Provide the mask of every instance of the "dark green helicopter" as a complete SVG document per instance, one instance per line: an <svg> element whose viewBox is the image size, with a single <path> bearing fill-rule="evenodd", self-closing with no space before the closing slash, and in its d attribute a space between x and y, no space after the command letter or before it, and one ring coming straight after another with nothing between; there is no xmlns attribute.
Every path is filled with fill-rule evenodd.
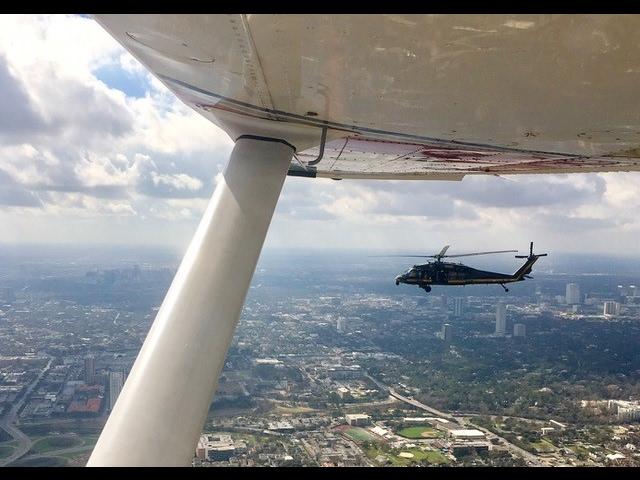
<svg viewBox="0 0 640 480"><path fill-rule="evenodd" d="M533 264L540 258L548 254L533 254L533 242L530 243L530 255L516 255L515 258L527 258L526 262L512 275L475 269L459 263L443 262L442 258L450 258L513 252L518 250L509 250L451 255L445 254L449 247L447 244L437 255L392 255L398 257L410 257L433 258L437 260L421 265L415 265L402 274L395 278L396 286L401 283L418 286L429 293L432 285L458 285L481 284L500 284L506 292L510 291L503 284L522 281L526 278L533 278L527 275L531 272Z"/></svg>

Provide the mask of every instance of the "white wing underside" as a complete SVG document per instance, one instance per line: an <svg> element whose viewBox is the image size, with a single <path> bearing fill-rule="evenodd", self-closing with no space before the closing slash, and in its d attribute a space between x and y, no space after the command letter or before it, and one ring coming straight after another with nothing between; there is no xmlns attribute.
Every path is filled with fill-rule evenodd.
<svg viewBox="0 0 640 480"><path fill-rule="evenodd" d="M234 140L243 135L260 135L285 139L297 148L297 159L292 162L290 174L314 177L460 180L466 174L572 173L640 170L640 15L132 15L100 15L97 20L186 104L225 130ZM322 129L327 131L323 154L319 160Z"/></svg>

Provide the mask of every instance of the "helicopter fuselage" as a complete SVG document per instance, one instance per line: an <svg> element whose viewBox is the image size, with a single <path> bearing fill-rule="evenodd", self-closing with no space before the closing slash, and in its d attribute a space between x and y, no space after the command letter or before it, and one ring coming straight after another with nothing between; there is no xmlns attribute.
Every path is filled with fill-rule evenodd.
<svg viewBox="0 0 640 480"><path fill-rule="evenodd" d="M461 264L448 262L430 262L430 263L414 266L402 274L397 276L395 280L397 285L401 283L423 287L433 285L455 285L478 284L487 284L494 283L499 284L525 280L522 278L515 278L511 275L488 271L479 270Z"/></svg>
<svg viewBox="0 0 640 480"><path fill-rule="evenodd" d="M523 258L527 260L514 274L509 274L480 270L459 263L445 262L440 259L445 256L446 247L436 256L437 260L424 264L415 265L402 274L395 278L396 285L402 284L415 285L430 293L432 285L461 285L484 284L500 284L504 290L509 291L503 284L522 281L526 278L532 278L528 276L534 264L540 258L548 254L533 254L533 242L531 242L529 256L516 255L516 258ZM454 256L464 256L504 252L487 252L459 255Z"/></svg>

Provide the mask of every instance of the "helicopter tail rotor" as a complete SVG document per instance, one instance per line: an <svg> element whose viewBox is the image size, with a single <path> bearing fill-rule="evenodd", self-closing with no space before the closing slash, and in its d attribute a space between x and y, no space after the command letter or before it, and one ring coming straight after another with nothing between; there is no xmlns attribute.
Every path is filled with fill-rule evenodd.
<svg viewBox="0 0 640 480"><path fill-rule="evenodd" d="M549 254L534 254L533 251L533 242L530 242L530 253L527 257L527 255L516 255L515 258L529 258L546 256Z"/></svg>

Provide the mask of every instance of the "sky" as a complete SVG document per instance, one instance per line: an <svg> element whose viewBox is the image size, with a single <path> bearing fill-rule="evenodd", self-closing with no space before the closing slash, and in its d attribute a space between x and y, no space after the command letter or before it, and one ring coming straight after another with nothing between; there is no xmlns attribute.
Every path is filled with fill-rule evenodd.
<svg viewBox="0 0 640 480"><path fill-rule="evenodd" d="M70 15L0 15L0 244L91 244L169 246L183 251L188 244L234 144L224 132L184 105L90 18ZM431 254L450 243L450 253L514 248L525 252L531 239L536 242L536 250L611 254L624 253L640 257L640 173L612 173L604 174L536 175L499 177L473 176L458 182L424 181L376 181L287 178L266 242L267 248L308 249L374 249Z"/></svg>

